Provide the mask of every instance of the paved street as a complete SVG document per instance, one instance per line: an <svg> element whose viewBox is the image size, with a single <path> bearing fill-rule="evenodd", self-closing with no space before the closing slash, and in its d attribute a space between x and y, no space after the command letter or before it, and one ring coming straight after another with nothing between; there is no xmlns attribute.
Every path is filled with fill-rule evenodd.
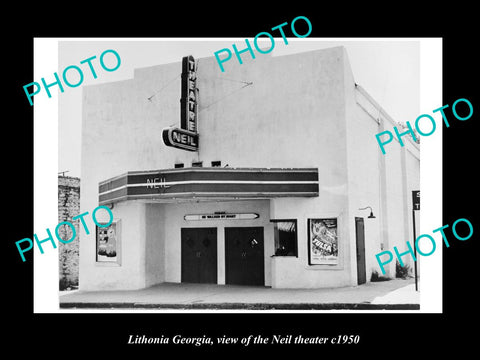
<svg viewBox="0 0 480 360"><path fill-rule="evenodd" d="M78 291L65 294L60 296L60 308L116 308L165 309L243 309L258 310L281 309L299 309L303 310L318 309L394 309L419 310L419 292L415 291L413 279L404 280L395 279L389 281L368 283L360 286L337 288L315 289L273 289L265 287L257 287L226 285L164 283L140 290L122 291L100 291L86 292Z"/></svg>

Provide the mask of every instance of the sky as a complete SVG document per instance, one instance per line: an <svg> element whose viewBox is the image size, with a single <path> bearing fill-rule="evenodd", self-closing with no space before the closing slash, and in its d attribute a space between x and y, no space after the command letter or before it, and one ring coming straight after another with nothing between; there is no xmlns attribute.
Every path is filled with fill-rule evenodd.
<svg viewBox="0 0 480 360"><path fill-rule="evenodd" d="M224 48L232 49L234 43L241 50L245 40L241 38L199 39L105 39L98 40L91 39L58 39L58 75L69 65L78 65L84 72L84 79L81 85L75 88L65 87L65 91L58 94L58 173L67 171L66 176L81 177L80 169L82 102L82 87L86 86L128 79L132 79L134 69L181 61L182 56L191 55L198 58L214 56L214 52ZM420 42L416 39L342 39L288 38L288 45L278 38L270 56L279 56L338 46L345 46L348 55L355 82L363 87L387 112L394 120L402 122L415 120L420 114ZM103 71L98 62L101 53L109 48L114 50L121 56L121 65L117 70L110 72ZM96 80L91 75L86 64L80 65L80 61L96 55L97 59L92 62L98 70ZM256 57L265 55L256 52ZM70 82L75 83L74 74ZM265 47L270 46L268 38Z"/></svg>

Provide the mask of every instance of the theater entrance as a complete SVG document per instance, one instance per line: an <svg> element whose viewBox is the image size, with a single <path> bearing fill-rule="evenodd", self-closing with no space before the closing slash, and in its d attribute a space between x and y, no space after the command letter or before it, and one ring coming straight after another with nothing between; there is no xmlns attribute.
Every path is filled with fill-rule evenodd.
<svg viewBox="0 0 480 360"><path fill-rule="evenodd" d="M225 278L226 284L243 285L264 286L265 282L264 277L264 227L227 227L225 230Z"/></svg>
<svg viewBox="0 0 480 360"><path fill-rule="evenodd" d="M217 228L181 228L181 282L190 283L204 283L217 284Z"/></svg>

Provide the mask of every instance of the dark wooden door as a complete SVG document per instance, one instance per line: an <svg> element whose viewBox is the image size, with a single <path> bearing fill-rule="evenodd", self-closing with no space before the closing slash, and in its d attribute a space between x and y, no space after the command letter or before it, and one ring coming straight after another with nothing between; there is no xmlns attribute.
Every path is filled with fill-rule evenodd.
<svg viewBox="0 0 480 360"><path fill-rule="evenodd" d="M181 228L181 282L196 283L217 283L217 228Z"/></svg>
<svg viewBox="0 0 480 360"><path fill-rule="evenodd" d="M357 273L358 285L366 283L366 274L365 253L365 242L364 223L364 219L359 217L355 217L356 236L357 260Z"/></svg>
<svg viewBox="0 0 480 360"><path fill-rule="evenodd" d="M225 228L225 270L226 284L264 286L264 246L263 227L236 227L234 228Z"/></svg>

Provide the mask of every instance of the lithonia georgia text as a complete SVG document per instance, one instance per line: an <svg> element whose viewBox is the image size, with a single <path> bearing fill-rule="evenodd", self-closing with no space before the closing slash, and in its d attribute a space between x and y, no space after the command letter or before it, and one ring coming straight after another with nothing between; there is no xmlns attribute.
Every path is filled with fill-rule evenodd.
<svg viewBox="0 0 480 360"><path fill-rule="evenodd" d="M270 337L266 337L261 335L251 335L240 338L238 337L228 337L225 335L221 337L217 337L215 343L212 338L205 335L197 337L187 337L180 335L176 335L171 338L161 335L161 337L147 337L144 335L130 335L127 344L175 344L199 346L206 345L214 345L214 343L221 345L241 344L245 346L261 344L342 344L358 344L360 341L360 335L340 335L332 337L307 337L300 335L274 335Z"/></svg>

